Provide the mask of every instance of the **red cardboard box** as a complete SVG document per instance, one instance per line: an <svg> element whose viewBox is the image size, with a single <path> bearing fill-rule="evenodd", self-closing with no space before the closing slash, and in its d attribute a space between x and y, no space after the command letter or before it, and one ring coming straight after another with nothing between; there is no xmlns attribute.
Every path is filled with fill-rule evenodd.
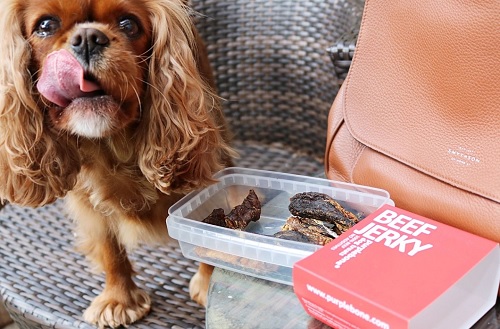
<svg viewBox="0 0 500 329"><path fill-rule="evenodd" d="M311 255L295 263L293 270L294 291L305 309L310 315L327 324L338 329L350 328L397 328L430 329L469 328L495 304L500 278L500 249L497 243L386 204L337 239Z"/></svg>

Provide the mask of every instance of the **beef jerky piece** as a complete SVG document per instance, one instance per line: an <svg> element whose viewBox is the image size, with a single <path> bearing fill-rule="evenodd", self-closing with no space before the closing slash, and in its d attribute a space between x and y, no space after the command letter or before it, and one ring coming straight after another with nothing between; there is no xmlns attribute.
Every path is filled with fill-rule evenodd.
<svg viewBox="0 0 500 329"><path fill-rule="evenodd" d="M289 210L294 215L300 217L320 220L335 224L340 232L341 233L347 230L360 220L352 213L342 207L339 203L329 196L325 194L316 192L305 192L303 193L299 193L290 198Z"/></svg>
<svg viewBox="0 0 500 329"><path fill-rule="evenodd" d="M279 231L274 234L273 237L292 241L295 241L307 243L313 243L306 235L300 232L293 230L287 230L285 231Z"/></svg>
<svg viewBox="0 0 500 329"><path fill-rule="evenodd" d="M226 217L226 226L233 229L237 229L241 230L245 228L251 221L255 221L259 220L261 212L261 204L254 190L250 190L247 196L240 205L236 206Z"/></svg>
<svg viewBox="0 0 500 329"><path fill-rule="evenodd" d="M318 220L307 218L301 218L293 216L290 216L285 224L282 228L282 231L296 231L306 236L310 241L312 243L320 245L324 245L330 242L338 236L331 228L327 227L328 223Z"/></svg>
<svg viewBox="0 0 500 329"><path fill-rule="evenodd" d="M216 262L223 262L239 268L247 270L250 269L256 273L265 273L279 270L278 269L278 265L263 262L221 252L214 250L201 247L197 246L194 251L200 258L205 259L209 259Z"/></svg>
<svg viewBox="0 0 500 329"><path fill-rule="evenodd" d="M260 219L261 209L261 205L259 199L253 190L250 190L247 196L240 205L236 206L227 216L222 208L214 209L210 215L206 217L203 221L205 223L238 230L242 230L246 228L251 221L256 221Z"/></svg>
<svg viewBox="0 0 500 329"><path fill-rule="evenodd" d="M210 215L206 217L203 221L205 223L222 227L226 227L225 217L226 217L223 209L221 208L216 208L218 209L214 209Z"/></svg>

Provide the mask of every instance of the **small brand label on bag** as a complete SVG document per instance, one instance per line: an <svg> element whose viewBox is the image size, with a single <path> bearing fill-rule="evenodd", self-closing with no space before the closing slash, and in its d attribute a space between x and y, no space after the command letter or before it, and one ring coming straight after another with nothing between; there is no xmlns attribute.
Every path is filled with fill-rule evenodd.
<svg viewBox="0 0 500 329"><path fill-rule="evenodd" d="M450 159L455 162L465 166L469 166L471 165L478 164L481 162L479 158L475 155L475 152L466 148L462 147L459 147L455 148L449 148L447 152L450 156Z"/></svg>

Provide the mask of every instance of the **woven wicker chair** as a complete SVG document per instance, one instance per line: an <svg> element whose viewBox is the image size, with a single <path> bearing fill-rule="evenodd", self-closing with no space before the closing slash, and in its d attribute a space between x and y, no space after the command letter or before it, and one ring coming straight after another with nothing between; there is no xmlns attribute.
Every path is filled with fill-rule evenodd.
<svg viewBox="0 0 500 329"><path fill-rule="evenodd" d="M235 136L235 145L241 156L237 162L238 166L310 175L324 172L322 162L326 132L327 114L340 84L326 49L352 30L362 10L362 2L355 0L274 1L264 0L197 0L193 2L198 27L206 41L217 80L219 93L224 99L225 112ZM74 250L71 220L65 217L62 202L35 210L8 205L0 211L0 294L10 315L21 328L93 328L82 321L81 314L102 288L104 276L91 274L89 265L82 255ZM137 272L136 283L151 294L154 309L146 318L134 324L132 328L204 328L205 310L190 300L187 287L190 278L197 268L197 263L183 257L175 242L162 248L142 247L131 255ZM344 66L339 72L346 69L345 55L341 54ZM338 51L345 52L344 40Z"/></svg>

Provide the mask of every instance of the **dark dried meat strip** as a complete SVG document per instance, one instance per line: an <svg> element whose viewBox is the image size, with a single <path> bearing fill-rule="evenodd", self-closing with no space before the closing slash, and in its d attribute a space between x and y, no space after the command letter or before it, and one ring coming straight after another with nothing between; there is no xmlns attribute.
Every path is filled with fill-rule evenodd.
<svg viewBox="0 0 500 329"><path fill-rule="evenodd" d="M242 230L252 221L256 221L260 219L261 211L261 204L254 190L250 190L247 196L240 205L236 206L226 217L226 223L227 227L234 229L238 229Z"/></svg>
<svg viewBox="0 0 500 329"><path fill-rule="evenodd" d="M210 215L206 217L203 221L205 223L222 227L226 227L224 210L221 208L216 208L218 209L214 209Z"/></svg>
<svg viewBox="0 0 500 329"><path fill-rule="evenodd" d="M285 231L279 231L274 234L273 237L282 239L287 240L300 242L309 243L315 243L309 239L306 235L300 232L293 230L287 230Z"/></svg>
<svg viewBox="0 0 500 329"><path fill-rule="evenodd" d="M289 211L295 216L325 221L336 225L338 229L337 235L344 232L360 220L355 215L344 208L336 201L326 194L315 192L305 192L303 193L299 193L290 198Z"/></svg>
<svg viewBox="0 0 500 329"><path fill-rule="evenodd" d="M327 225L328 223L318 220L307 218L301 218L293 216L290 216L285 224L282 228L282 231L296 231L306 236L312 244L324 245L332 241L337 236Z"/></svg>
<svg viewBox="0 0 500 329"><path fill-rule="evenodd" d="M241 204L232 209L228 215L224 215L224 210L221 208L214 209L210 215L206 217L203 221L205 223L238 230L242 230L246 228L251 221L256 221L260 219L261 209L261 204L254 190L250 190L248 194Z"/></svg>

